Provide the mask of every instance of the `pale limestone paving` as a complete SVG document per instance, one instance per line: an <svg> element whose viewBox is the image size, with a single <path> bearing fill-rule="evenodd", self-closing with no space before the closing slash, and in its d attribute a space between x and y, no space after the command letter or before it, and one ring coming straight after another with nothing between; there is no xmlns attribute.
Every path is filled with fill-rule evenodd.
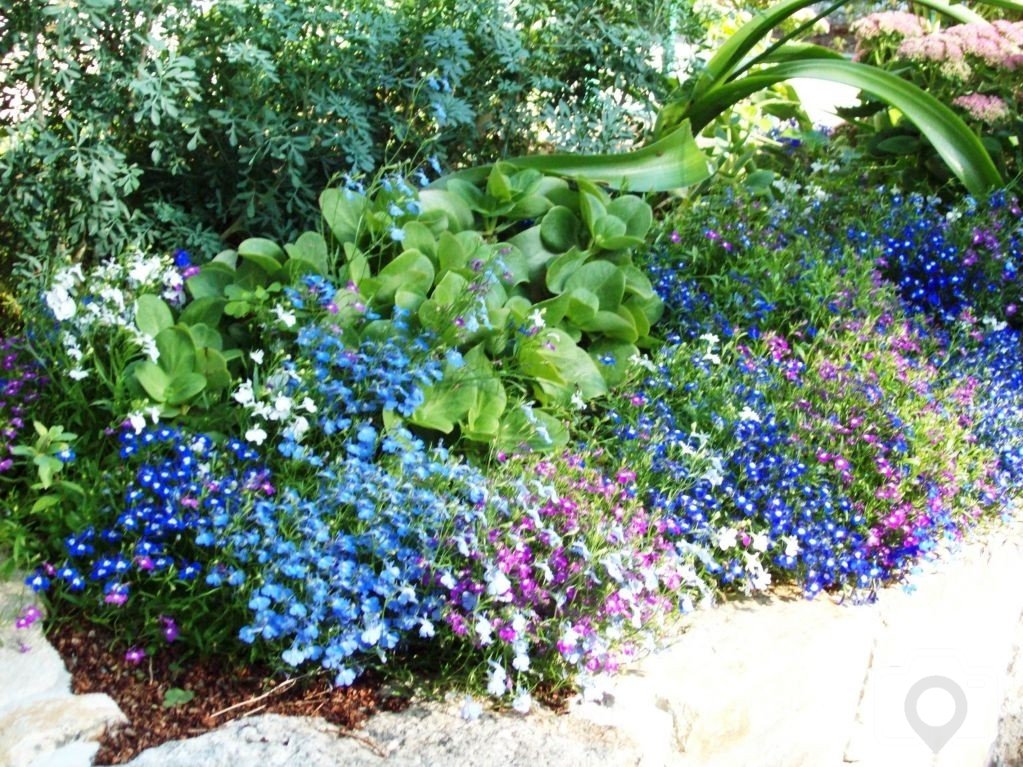
<svg viewBox="0 0 1023 767"><path fill-rule="evenodd" d="M464 765L619 765L687 767L825 767L851 764L863 767L1023 767L1023 663L1021 659L1023 600L1023 531L1020 526L993 528L915 579L914 594L896 587L883 591L874 605L841 606L822 596L812 601L777 596L734 601L688 617L684 631L670 647L642 659L612 681L601 703L575 703L566 717L539 710L526 717L485 711L477 722L460 717L461 699L415 704L404 712L378 714L356 733L346 733L318 719L266 715L238 720L197 738L164 744L138 755L131 767L184 767L247 764L317 767L329 765L447 766ZM14 634L8 609L0 649L0 767L85 767L91 763L99 730L122 717L106 696L70 696L60 659L35 628ZM902 709L906 686L923 674L944 674L965 688L969 706L963 726L935 755L909 727ZM19 653L19 640L31 645L31 652ZM0 591L10 603L15 587Z"/></svg>
<svg viewBox="0 0 1023 767"><path fill-rule="evenodd" d="M825 598L808 601L799 597L740 600L698 615L684 635L670 648L640 661L632 672L613 682L614 714L585 705L580 712L619 726L636 739L652 735L643 718L629 718L629 711L654 698L669 716L668 744L659 763L678 765L789 767L838 764L863 681L863 672L880 619L872 608L838 606Z"/></svg>
<svg viewBox="0 0 1023 767"><path fill-rule="evenodd" d="M1010 673L1020 640L1023 605L1023 537L1019 524L990 530L981 541L969 543L934 571L916 579L916 589L912 594L896 589L884 590L878 600L884 627L878 636L856 720L845 755L846 761L864 767L887 767L891 765L939 767L987 766L1003 760L1012 747L999 740L999 727L1005 710L1019 707L1018 692L1010 687ZM967 703L964 723L935 754L911 727L905 714L906 695L915 680L932 676L951 679L963 689ZM930 719L918 708L926 721L939 726L950 719L951 706L932 706ZM939 692L936 703L949 703Z"/></svg>

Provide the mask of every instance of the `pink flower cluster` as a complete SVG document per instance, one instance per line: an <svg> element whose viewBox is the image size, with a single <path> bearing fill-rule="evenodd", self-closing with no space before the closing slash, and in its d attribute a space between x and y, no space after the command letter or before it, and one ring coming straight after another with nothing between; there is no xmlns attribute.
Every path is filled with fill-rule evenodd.
<svg viewBox="0 0 1023 767"><path fill-rule="evenodd" d="M887 11L868 15L858 20L851 25L851 30L855 35L858 42L873 40L880 37L889 35L904 38L919 37L927 33L921 18L911 13L900 11Z"/></svg>
<svg viewBox="0 0 1023 767"><path fill-rule="evenodd" d="M992 23L975 23L959 25L923 36L907 38L901 44L898 52L901 57L919 61L931 61L942 64L948 73L964 79L972 73L971 63L982 63L996 70L1015 71L1023 67L1023 23L1000 20Z"/></svg>
<svg viewBox="0 0 1023 767"><path fill-rule="evenodd" d="M997 96L979 93L970 93L958 97L953 100L953 104L965 110L971 117L985 124L992 125L1009 118L1009 109L1004 100Z"/></svg>

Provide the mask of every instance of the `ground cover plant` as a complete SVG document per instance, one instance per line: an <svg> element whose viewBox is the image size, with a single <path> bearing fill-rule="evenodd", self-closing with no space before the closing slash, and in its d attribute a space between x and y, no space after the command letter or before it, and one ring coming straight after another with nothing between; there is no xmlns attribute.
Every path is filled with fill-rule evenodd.
<svg viewBox="0 0 1023 767"><path fill-rule="evenodd" d="M966 535L980 519L1011 513L1023 475L1023 403L1020 323L1023 217L1016 189L974 199L955 186L930 197L881 186L849 195L860 175L841 139L797 146L780 127L773 137L793 150L768 175L732 175L687 196L649 197L512 161L444 176L430 159L326 185L286 232L240 238L230 247L117 247L104 259L68 257L19 296L19 330L3 340L0 548L10 569L22 569L55 620L100 627L125 668L215 662L348 687L381 677L466 690L465 718L478 716L481 697L524 712L568 688L599 695L605 676L655 644L676 618L718 598L793 583L807 594L863 600ZM40 605L30 604L16 620L25 627L41 618Z"/></svg>

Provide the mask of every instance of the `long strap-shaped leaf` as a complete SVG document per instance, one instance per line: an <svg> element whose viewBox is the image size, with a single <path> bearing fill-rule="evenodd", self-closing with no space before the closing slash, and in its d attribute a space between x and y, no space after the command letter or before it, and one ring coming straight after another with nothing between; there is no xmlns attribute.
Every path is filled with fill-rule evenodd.
<svg viewBox="0 0 1023 767"><path fill-rule="evenodd" d="M985 4L1005 9L1014 11L1019 13L1023 13L1023 4L1022 4L1013 0L980 0Z"/></svg>
<svg viewBox="0 0 1023 767"><path fill-rule="evenodd" d="M744 25L723 43L707 63L695 88L694 97L698 99L705 91L723 82L739 72L749 52L768 36L786 19L805 7L815 4L819 0L784 0L759 14ZM844 4L844 0L830 4L829 12Z"/></svg>
<svg viewBox="0 0 1023 767"><path fill-rule="evenodd" d="M578 155L566 154L536 155L508 158L507 162L519 167L532 168L552 174L585 179L617 189L639 192L667 191L689 186L705 180L710 174L710 161L696 144L688 121L683 121L676 130L653 143L633 151L619 154ZM476 183L485 179L491 166L480 166L456 172L447 177L461 178ZM443 184L444 179L439 179L437 183Z"/></svg>
<svg viewBox="0 0 1023 767"><path fill-rule="evenodd" d="M952 19L960 24L979 23L988 23L985 18L961 4L954 4L947 3L942 0L912 0L913 3L919 5L929 8Z"/></svg>
<svg viewBox="0 0 1023 767"><path fill-rule="evenodd" d="M800 78L820 79L852 86L882 100L901 111L926 137L951 170L971 193L978 195L1002 185L1002 180L992 160L979 139L957 114L918 87L884 70L855 62L832 60L789 61L766 68L757 73L717 87L705 94L699 102L691 106L688 115L696 131L701 129L719 114L737 102L760 90L787 79Z"/></svg>

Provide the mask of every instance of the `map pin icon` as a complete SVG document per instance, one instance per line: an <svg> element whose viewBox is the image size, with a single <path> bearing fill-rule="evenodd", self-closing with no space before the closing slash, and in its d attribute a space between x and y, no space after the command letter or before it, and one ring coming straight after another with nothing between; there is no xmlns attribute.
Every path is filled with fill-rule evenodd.
<svg viewBox="0 0 1023 767"><path fill-rule="evenodd" d="M918 680L910 689L905 699L904 711L909 725L931 750L936 755L964 724L967 712L967 701L965 693L958 684L948 677L933 675ZM930 689L940 689L950 693L954 703L953 715L948 722L937 726L928 724L920 716L917 709L921 696Z"/></svg>

